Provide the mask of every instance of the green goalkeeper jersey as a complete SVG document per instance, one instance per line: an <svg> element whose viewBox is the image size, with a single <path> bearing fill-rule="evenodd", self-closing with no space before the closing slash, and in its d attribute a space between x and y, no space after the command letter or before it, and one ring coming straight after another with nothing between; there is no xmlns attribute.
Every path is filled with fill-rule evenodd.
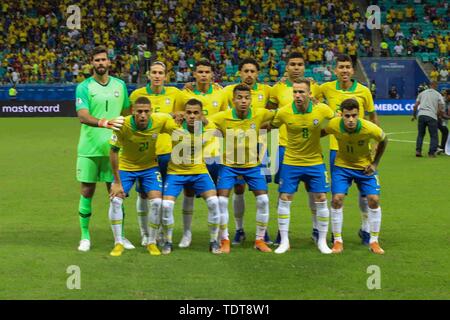
<svg viewBox="0 0 450 320"><path fill-rule="evenodd" d="M87 109L92 116L100 119L103 118L110 120L119 116L123 109L128 109L130 106L127 89L125 83L121 80L115 77L109 76L109 80L107 84L103 85L99 83L92 77L88 78L77 86L76 91L76 111L83 109ZM90 157L103 156L109 156L110 147L109 142L111 135L111 129L93 127L83 124L81 124L80 137L78 147L78 156Z"/></svg>

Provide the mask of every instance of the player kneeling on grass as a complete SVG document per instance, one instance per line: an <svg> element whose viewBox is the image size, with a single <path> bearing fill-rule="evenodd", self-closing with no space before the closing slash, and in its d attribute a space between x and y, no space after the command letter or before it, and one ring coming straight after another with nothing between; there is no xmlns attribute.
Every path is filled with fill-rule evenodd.
<svg viewBox="0 0 450 320"><path fill-rule="evenodd" d="M381 210L379 203L380 186L377 171L378 165L387 145L387 137L381 128L369 121L359 118L359 102L354 99L347 99L341 103L342 116L331 120L326 128L322 131L322 135L332 134L336 137L339 148L337 152L334 169L332 173L332 202L331 217L334 240L332 251L337 254L343 251L342 227L343 221L343 207L344 199L353 180L358 186L360 191L367 196L369 209L368 217L370 228L370 250L377 254L383 254L384 250L379 246L378 239L381 222ZM378 146L373 160L372 158L369 145L371 139L377 140Z"/></svg>
<svg viewBox="0 0 450 320"><path fill-rule="evenodd" d="M209 173L203 158L203 148L212 137L215 130L212 124L204 126L202 120L204 120L202 107L202 102L196 99L189 99L185 106L185 119L182 124L182 128L174 132L172 136L173 142L173 149L164 186L162 210L162 221L165 237L166 237L163 249L163 253L167 254L171 252L172 248L172 234L174 221L173 212L176 199L183 189L183 188L191 190L205 199L208 209L208 222L210 237L209 250L216 255L221 253L220 247L218 242L219 222L220 217L219 204L214 183Z"/></svg>
<svg viewBox="0 0 450 320"><path fill-rule="evenodd" d="M149 240L147 248L151 255L161 255L156 245L156 234L160 224L162 197L162 178L158 168L155 145L157 140L158 134L163 133L171 134L179 126L169 114L152 113L150 100L145 97L139 97L133 107L133 115L126 117L121 130L114 133L111 138L110 160L114 176L114 181L111 187L110 198L109 218L111 222L115 243L114 249L109 253L113 256L120 256L124 250L122 234L122 226L123 214L122 203L135 182L139 180L140 184L147 196L150 226L149 231Z"/></svg>
<svg viewBox="0 0 450 320"><path fill-rule="evenodd" d="M293 102L281 107L270 125L277 128L282 125L286 125L288 141L283 161L280 170L278 213L278 228L280 232L281 242L275 253L285 253L290 247L288 235L290 220L290 208L294 194L302 180L305 184L307 190L313 195L314 205L316 209L318 236L317 246L322 253L327 254L332 252L325 242L328 230L329 216L326 194L329 190L329 185L326 168L323 159L320 141L321 135L321 129L326 121L334 117L334 112L326 105L322 103L316 104L311 100L310 81L306 79L298 79L292 84L294 100Z"/></svg>

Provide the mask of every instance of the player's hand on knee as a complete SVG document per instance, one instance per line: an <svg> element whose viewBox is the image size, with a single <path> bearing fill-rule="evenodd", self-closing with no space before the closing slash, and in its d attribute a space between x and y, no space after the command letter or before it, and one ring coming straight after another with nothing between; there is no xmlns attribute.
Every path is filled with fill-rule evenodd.
<svg viewBox="0 0 450 320"><path fill-rule="evenodd" d="M115 197L125 198L125 194L123 188L121 184L114 183L111 185L110 198L112 199Z"/></svg>
<svg viewBox="0 0 450 320"><path fill-rule="evenodd" d="M111 120L104 119L100 119L98 122L98 127L102 127L110 129L117 131L121 131L120 130L124 122L124 117L122 116L120 116L116 118Z"/></svg>

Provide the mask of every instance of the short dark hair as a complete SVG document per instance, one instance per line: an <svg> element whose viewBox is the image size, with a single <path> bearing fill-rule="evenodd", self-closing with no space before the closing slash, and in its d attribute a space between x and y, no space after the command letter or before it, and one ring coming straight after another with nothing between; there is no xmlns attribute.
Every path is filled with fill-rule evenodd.
<svg viewBox="0 0 450 320"><path fill-rule="evenodd" d="M191 99L190 99L186 102L185 106L192 106L199 105L201 109L203 109L203 105L201 101L197 99L193 98Z"/></svg>
<svg viewBox="0 0 450 320"><path fill-rule="evenodd" d="M311 85L311 81L306 78L301 78L297 80L292 81L294 82L292 83L296 83L298 84L302 83L307 84L310 89Z"/></svg>
<svg viewBox="0 0 450 320"><path fill-rule="evenodd" d="M198 61L196 61L195 68L196 71L197 67L202 66L211 67L209 68L213 69L213 67L210 61L209 61L205 59L201 59Z"/></svg>
<svg viewBox="0 0 450 320"><path fill-rule="evenodd" d="M94 57L94 56L101 53L106 53L107 55L107 48L105 46L99 45L101 46L96 46L91 52L90 57L92 61Z"/></svg>
<svg viewBox="0 0 450 320"><path fill-rule="evenodd" d="M336 61L336 67L338 63L339 62L350 62L353 68L353 62L350 56L346 54L339 54L338 56L337 54Z"/></svg>
<svg viewBox="0 0 450 320"><path fill-rule="evenodd" d="M242 69L245 64L253 64L259 72L259 65L257 61L253 58L249 58L251 57L247 58L246 58L241 61L239 65L239 70L243 70Z"/></svg>
<svg viewBox="0 0 450 320"><path fill-rule="evenodd" d="M233 97L237 91L246 91L251 92L251 91L250 87L245 84L239 84L235 86L233 90Z"/></svg>
<svg viewBox="0 0 450 320"><path fill-rule="evenodd" d="M302 54L296 51L290 53L289 54L286 58L286 63L289 63L289 60L299 58L305 61L305 60Z"/></svg>
<svg viewBox="0 0 450 320"><path fill-rule="evenodd" d="M345 100L341 103L340 108L342 110L349 110L358 109L359 111L359 104L357 100L353 98L350 98Z"/></svg>
<svg viewBox="0 0 450 320"><path fill-rule="evenodd" d="M139 96L141 97L138 97L134 103L134 105L141 104L146 105L150 105L151 107L151 102L148 98L144 96Z"/></svg>

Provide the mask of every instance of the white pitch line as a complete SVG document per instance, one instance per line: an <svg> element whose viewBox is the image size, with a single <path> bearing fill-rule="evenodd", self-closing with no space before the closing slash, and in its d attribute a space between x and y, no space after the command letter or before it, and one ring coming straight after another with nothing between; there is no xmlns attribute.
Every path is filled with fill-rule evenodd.
<svg viewBox="0 0 450 320"><path fill-rule="evenodd" d="M416 133L418 131L409 131L407 132L394 132L386 133L386 135L402 134Z"/></svg>
<svg viewBox="0 0 450 320"><path fill-rule="evenodd" d="M390 141L399 142L414 143L415 145L416 141L406 140L390 139L388 140ZM423 142L423 144L429 144L429 142Z"/></svg>

